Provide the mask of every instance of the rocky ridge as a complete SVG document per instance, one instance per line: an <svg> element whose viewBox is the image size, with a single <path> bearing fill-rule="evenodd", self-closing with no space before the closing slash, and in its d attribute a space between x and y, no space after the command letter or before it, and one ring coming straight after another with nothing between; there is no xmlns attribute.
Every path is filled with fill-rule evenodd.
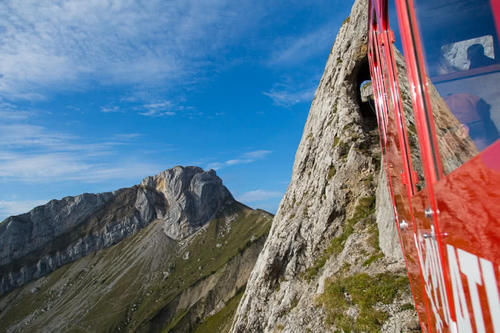
<svg viewBox="0 0 500 333"><path fill-rule="evenodd" d="M418 330L418 325L398 240L384 174L381 170L380 150L375 114L361 101L360 84L369 78L367 59L367 0L356 0L350 15L340 29L315 95L295 159L291 182L277 212L268 238L252 272L232 325L231 332L320 332L335 331L394 332Z"/></svg>
<svg viewBox="0 0 500 333"><path fill-rule="evenodd" d="M190 236L180 241L173 240L165 234L161 220L155 220L135 234L106 249L102 249L63 266L43 277L33 281L0 297L0 332L71 332L75 331L94 332L126 331L133 332L227 332L239 299L267 235L272 218L269 213L251 209L235 202ZM205 330L206 326L218 329Z"/></svg>
<svg viewBox="0 0 500 333"><path fill-rule="evenodd" d="M145 178L140 185L100 194L84 194L74 197L67 197L60 200L53 200L46 204L35 208L28 213L8 218L0 224L0 295L53 271L59 267L101 249L106 248L137 232L155 220L159 220L166 235L174 240L181 240L191 235L227 206L232 205L235 201L220 179L213 170L205 171L197 167L182 167L178 166L151 177Z"/></svg>
<svg viewBox="0 0 500 333"><path fill-rule="evenodd" d="M40 235L40 242L32 245L32 250L21 249L15 253L4 252L4 258L11 260L1 267L27 267L28 262L50 262L55 266L48 267L46 274L0 296L0 332L46 331L55 332L79 331L92 332L127 331L145 332L228 331L235 310L255 262L269 231L272 215L260 210L254 210L234 200L213 170L207 172L195 167L175 167L152 177L145 178L140 185L108 193L65 198L34 209L29 213L8 219L1 237L6 240L17 235L16 241ZM58 268L51 249L60 253L67 249L75 249L80 243L94 246L85 250L63 252L73 255L68 262ZM22 230L38 230L24 235L20 234ZM58 224L66 223L63 230L57 230ZM88 242L92 237L102 242ZM10 239L10 246L17 245Z"/></svg>

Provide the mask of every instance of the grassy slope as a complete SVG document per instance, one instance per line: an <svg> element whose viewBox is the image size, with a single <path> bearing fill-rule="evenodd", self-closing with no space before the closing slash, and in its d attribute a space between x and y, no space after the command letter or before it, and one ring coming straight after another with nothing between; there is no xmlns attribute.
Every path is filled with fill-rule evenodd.
<svg viewBox="0 0 500 333"><path fill-rule="evenodd" d="M219 332L224 333L229 332L235 312L242 297L245 290L241 290L219 311L213 315L205 319L194 331L194 333Z"/></svg>
<svg viewBox="0 0 500 333"><path fill-rule="evenodd" d="M171 304L187 288L212 275L251 244L251 239L255 240L267 234L271 223L271 215L251 210L236 204L232 209L231 214L236 214L236 219L230 223L230 231L226 229L227 224L223 216L211 221L206 228L200 231L183 247L167 238L161 231L161 223L154 222L140 232L110 248L98 252L62 267L51 274L14 291L0 298L0 331L4 331L12 325L27 317L32 315L30 330L35 331L45 327L57 327L66 331L111 331L120 328L134 329L140 326L148 325L149 321ZM179 313L167 314L159 324L166 327ZM39 292L30 292L35 287L39 288ZM188 251L189 259L183 259Z"/></svg>

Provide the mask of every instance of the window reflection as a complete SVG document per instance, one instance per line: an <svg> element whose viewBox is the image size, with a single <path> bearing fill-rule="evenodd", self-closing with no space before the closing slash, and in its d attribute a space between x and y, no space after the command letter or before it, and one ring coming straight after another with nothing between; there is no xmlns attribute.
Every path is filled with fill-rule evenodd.
<svg viewBox="0 0 500 333"><path fill-rule="evenodd" d="M464 139L469 135L478 150L482 150L491 144L495 142L499 135L497 128L491 118L490 113L491 106L481 98L477 96L465 93L458 93L447 96L445 100L451 111L461 124L460 129L464 138Z"/></svg>
<svg viewBox="0 0 500 333"><path fill-rule="evenodd" d="M402 54L402 45L400 32L397 19L397 15L394 1L390 1L388 10L389 16L389 22L393 31L395 39L393 50L393 53L396 65L396 69L398 74L398 81L400 96L399 96L404 116L410 154L411 158L412 166L417 175L417 180L416 187L417 191L422 190L425 186L423 167L416 129L416 125L413 110L410 94L410 88L407 71L406 62Z"/></svg>
<svg viewBox="0 0 500 333"><path fill-rule="evenodd" d="M422 42L422 52L424 56L428 78L428 90L438 138L438 143L445 173L450 172L499 139L500 117L500 97L498 84L500 77L498 39L489 0L415 0L415 9Z"/></svg>

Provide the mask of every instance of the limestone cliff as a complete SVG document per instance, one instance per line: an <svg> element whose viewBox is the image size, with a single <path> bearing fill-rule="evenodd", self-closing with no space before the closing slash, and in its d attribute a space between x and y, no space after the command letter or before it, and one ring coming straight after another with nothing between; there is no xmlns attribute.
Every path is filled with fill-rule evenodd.
<svg viewBox="0 0 500 333"><path fill-rule="evenodd" d="M314 98L295 159L291 182L277 212L268 238L253 270L233 323L231 332L312 332L342 331L398 332L419 329L393 219L393 215L384 175L380 170L380 151L375 115L368 107L361 104L360 83L368 78L367 57L367 0L358 0L342 26L332 49Z"/></svg>
<svg viewBox="0 0 500 333"><path fill-rule="evenodd" d="M155 332L167 331L180 332L199 330L204 331L206 327L217 327L216 331L228 330L239 299L269 230L272 216L264 211L251 209L235 201L213 170L207 172L195 167L175 167L156 176L144 179L140 185L114 192L94 195L88 194L51 202L22 215L10 218L3 222L0 237L9 246L2 249L3 270L13 269L1 277L11 289L16 283L25 284L0 296L0 332L61 332L74 331L97 332L122 331Z"/></svg>
<svg viewBox="0 0 500 333"><path fill-rule="evenodd" d="M10 217L0 224L0 295L27 282L40 277L67 263L75 260L97 250L108 247L133 234L155 220L159 219L167 236L177 240L187 237L206 223L226 206L234 203L234 199L213 170L206 172L197 167L175 167L155 176L144 179L140 185L100 194L86 194L51 201L45 205L37 207L26 214Z"/></svg>

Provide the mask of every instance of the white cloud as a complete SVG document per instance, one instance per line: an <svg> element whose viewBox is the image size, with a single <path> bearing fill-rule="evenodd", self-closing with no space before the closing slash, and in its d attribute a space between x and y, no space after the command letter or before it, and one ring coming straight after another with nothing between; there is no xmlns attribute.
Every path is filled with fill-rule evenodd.
<svg viewBox="0 0 500 333"><path fill-rule="evenodd" d="M27 119L33 115L33 113L31 112L19 110L17 107L10 103L3 101L0 97L0 118L3 122L8 121L16 121L23 120ZM0 75L0 80L2 79Z"/></svg>
<svg viewBox="0 0 500 333"><path fill-rule="evenodd" d="M281 41L277 41L276 43L282 46L276 48L269 61L269 65L273 66L276 65L296 65L320 54L323 54L335 38L336 31L332 24L329 23L316 30L309 32L300 36L289 37Z"/></svg>
<svg viewBox="0 0 500 333"><path fill-rule="evenodd" d="M206 166L210 169L218 170L227 167L242 164L246 164L251 163L264 158L273 152L272 151L266 150L257 150L255 151L247 152L243 154L238 158L228 160L224 162L216 162L210 163Z"/></svg>
<svg viewBox="0 0 500 333"><path fill-rule="evenodd" d="M80 137L73 135L51 131L41 126L13 122L0 125L0 173L0 182L10 182L15 181L28 183L53 182L76 180L87 182L94 182L112 179L135 179L162 170L157 165L124 160L116 158L116 148L132 144L132 140L139 137L140 133L127 133L117 134L104 141L98 140L87 142Z"/></svg>
<svg viewBox="0 0 500 333"><path fill-rule="evenodd" d="M92 153L84 150L82 150L72 153L68 152L62 153L0 153L0 180L17 181L27 183L40 183L70 181L92 182L107 181L114 179L135 179L159 172L163 169L159 165L147 163L140 163L132 161L113 161L99 162L100 158Z"/></svg>
<svg viewBox="0 0 500 333"><path fill-rule="evenodd" d="M176 113L172 111L164 111L160 110L150 109L150 110L142 112L139 112L140 115L152 117L173 116L177 114Z"/></svg>
<svg viewBox="0 0 500 333"><path fill-rule="evenodd" d="M68 175L83 174L92 167L73 154L63 153L52 153L32 154L16 153L14 158L0 160L0 178L4 177L10 180L35 182L58 178L67 178Z"/></svg>
<svg viewBox="0 0 500 333"><path fill-rule="evenodd" d="M30 114L29 112L21 111L8 111L0 110L0 119L4 120L23 120L29 118Z"/></svg>
<svg viewBox="0 0 500 333"><path fill-rule="evenodd" d="M48 202L48 200L35 200L13 201L6 201L0 200L0 221L9 216L19 215L20 214L25 213L37 206L42 205Z"/></svg>
<svg viewBox="0 0 500 333"><path fill-rule="evenodd" d="M140 115L152 117L172 116L173 116L177 113L170 111L152 110L147 110L149 111L139 112Z"/></svg>
<svg viewBox="0 0 500 333"><path fill-rule="evenodd" d="M252 162L254 160L244 159L232 159L234 160L229 160L224 163L229 166L240 164L244 164Z"/></svg>
<svg viewBox="0 0 500 333"><path fill-rule="evenodd" d="M263 158L267 156L273 152L269 150L258 150L254 151L248 152L243 155L244 156L251 159L258 159Z"/></svg>
<svg viewBox="0 0 500 333"><path fill-rule="evenodd" d="M211 169L218 170L224 167L225 166L224 163L216 162L212 162L214 163L209 163L207 166L208 169Z"/></svg>
<svg viewBox="0 0 500 333"><path fill-rule="evenodd" d="M176 114L175 110L183 110L186 108L183 106L176 106L173 102L164 100L158 102L145 104L134 109L142 110L138 113L143 116L154 117L175 116Z"/></svg>
<svg viewBox="0 0 500 333"><path fill-rule="evenodd" d="M0 94L9 98L32 99L42 99L48 91L66 89L81 89L91 84L120 84L161 85L196 81L202 72L211 67L214 59L222 54L226 46L231 43L262 16L262 6L255 5L253 1L245 0L237 3L229 0L218 0L203 2L192 0L175 0L171 1L151 0L141 3L129 0L88 0L84 1L70 0L51 1L29 0L6 0L0 2L0 88Z"/></svg>
<svg viewBox="0 0 500 333"><path fill-rule="evenodd" d="M276 105L288 107L300 103L308 102L312 101L315 92L315 88L309 88L301 90L296 91L294 90L290 90L286 88L279 89L273 89L268 92L264 92L263 94L271 98L274 104Z"/></svg>
<svg viewBox="0 0 500 333"><path fill-rule="evenodd" d="M144 105L145 108L148 109L153 109L153 110L169 108L172 107L172 103L169 101L164 101L157 103L153 103Z"/></svg>
<svg viewBox="0 0 500 333"><path fill-rule="evenodd" d="M295 77L285 77L282 82L275 84L273 88L262 93L271 98L274 104L280 106L289 107L301 103L310 103L313 99L319 75L315 74L310 80L305 80L298 72L304 73L304 67L312 72L309 60L314 59L321 55L325 55L325 62L328 49L335 37L336 29L333 23L329 22L318 29L294 36L289 36L275 42L276 46L268 61L268 65L273 67L280 66L293 66L296 70ZM322 73L323 68L320 68L318 74Z"/></svg>
<svg viewBox="0 0 500 333"><path fill-rule="evenodd" d="M0 125L0 141L3 147L9 146L16 147L28 146L37 147L50 147L55 148L64 145L66 150L69 147L66 144L68 140L72 139L72 136L65 134L55 133L46 131L43 127L39 126L20 123L10 123L6 124Z"/></svg>
<svg viewBox="0 0 500 333"><path fill-rule="evenodd" d="M129 140L137 138L143 136L139 133L124 133L120 134L115 134L114 137L119 140Z"/></svg>
<svg viewBox="0 0 500 333"><path fill-rule="evenodd" d="M250 203L268 200L270 199L281 198L283 195L283 193L278 191L270 191L259 189L251 191L247 192L246 192L238 196L237 199L238 201Z"/></svg>
<svg viewBox="0 0 500 333"><path fill-rule="evenodd" d="M101 107L101 112L105 113L109 113L124 112L117 106L111 106L109 107Z"/></svg>

